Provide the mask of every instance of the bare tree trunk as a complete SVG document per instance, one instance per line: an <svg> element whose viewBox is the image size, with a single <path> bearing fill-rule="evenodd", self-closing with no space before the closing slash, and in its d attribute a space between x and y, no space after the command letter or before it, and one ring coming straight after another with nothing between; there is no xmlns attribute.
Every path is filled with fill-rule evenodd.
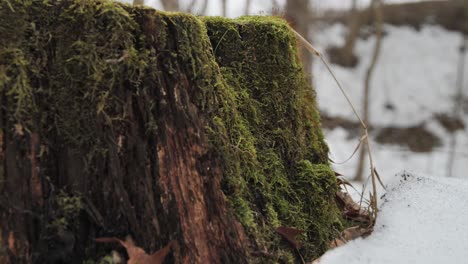
<svg viewBox="0 0 468 264"><path fill-rule="evenodd" d="M353 52L356 40L359 34L359 31L362 23L357 10L356 4L356 0L354 0L352 6L350 14L349 23L349 29L348 33L346 37L345 44L343 48L343 59L345 65L354 65L357 63L357 59Z"/></svg>
<svg viewBox="0 0 468 264"><path fill-rule="evenodd" d="M185 12L189 13L193 13L194 12L194 8L197 1L198 0L192 0L185 10Z"/></svg>
<svg viewBox="0 0 468 264"><path fill-rule="evenodd" d="M225 17L227 16L227 0L221 0L222 16Z"/></svg>
<svg viewBox="0 0 468 264"><path fill-rule="evenodd" d="M133 5L135 6L140 5L144 5L144 0L133 0Z"/></svg>
<svg viewBox="0 0 468 264"><path fill-rule="evenodd" d="M358 37L361 26L367 21L369 14L371 10L360 12L357 8L356 4L356 0L354 0L352 3L351 9L349 13L348 24L348 32L346 36L344 45L341 47L332 47L327 49L327 53L332 63L340 65L344 67L354 67L358 63L358 59L354 53L354 49L355 43Z"/></svg>
<svg viewBox="0 0 468 264"><path fill-rule="evenodd" d="M204 0L203 3L203 4L199 12L199 14L205 15L207 10L208 4L208 0Z"/></svg>
<svg viewBox="0 0 468 264"><path fill-rule="evenodd" d="M169 11L179 11L179 1L177 0L161 0L161 2L163 6L164 10Z"/></svg>
<svg viewBox="0 0 468 264"><path fill-rule="evenodd" d="M376 29L375 33L376 41L372 57L371 62L366 72L364 88L363 99L363 120L366 125L369 125L369 104L370 84L373 72L377 64L378 58L380 53L381 47L383 28L383 22L382 5L381 0L373 0L370 7L370 11L373 10L375 17L375 25ZM360 150L359 158L358 163L356 174L354 178L357 181L363 181L363 175L365 159L367 152L366 146L364 144Z"/></svg>
<svg viewBox="0 0 468 264"><path fill-rule="evenodd" d="M310 10L309 4L310 0L287 0L285 10L286 14L286 18L294 29L305 38L310 42L309 31L309 23L311 15ZM312 58L310 53L306 51L302 45L299 49L300 55L304 70L308 74L309 82L312 68Z"/></svg>
<svg viewBox="0 0 468 264"><path fill-rule="evenodd" d="M249 15L250 10L251 0L246 0L244 11L244 15Z"/></svg>
<svg viewBox="0 0 468 264"><path fill-rule="evenodd" d="M273 0L271 1L273 12L274 13L279 13L280 9L279 11L279 5L277 1L278 0Z"/></svg>

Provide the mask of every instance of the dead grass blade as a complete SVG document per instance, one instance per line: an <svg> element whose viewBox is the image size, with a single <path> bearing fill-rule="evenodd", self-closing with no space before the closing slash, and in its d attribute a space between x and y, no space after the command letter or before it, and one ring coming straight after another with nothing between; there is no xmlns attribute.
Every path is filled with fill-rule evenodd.
<svg viewBox="0 0 468 264"><path fill-rule="evenodd" d="M355 148L350 156L351 157L348 157L345 161L341 162L337 162L331 161L335 164L344 164L353 158L354 156L360 148L362 144L362 142L366 139L366 135L364 135L360 138L359 142Z"/></svg>
<svg viewBox="0 0 468 264"><path fill-rule="evenodd" d="M292 27L291 30L305 47L311 53L319 58L325 66L337 85L343 95L347 101L353 112L360 122L364 130L364 135L360 138L363 138L368 150L368 155L370 166L371 175L373 190L373 194L371 197L371 201L370 205L372 209L372 219L375 220L377 216L378 212L377 196L376 179L374 163L371 149L369 141L369 136L367 126L360 116L356 110L349 97L334 73L331 69L329 65L326 61L321 53L316 49L303 37L296 31Z"/></svg>
<svg viewBox="0 0 468 264"><path fill-rule="evenodd" d="M379 174L378 173L376 169L377 168L374 168L374 172L380 185L381 185L384 190L387 190L382 181Z"/></svg>

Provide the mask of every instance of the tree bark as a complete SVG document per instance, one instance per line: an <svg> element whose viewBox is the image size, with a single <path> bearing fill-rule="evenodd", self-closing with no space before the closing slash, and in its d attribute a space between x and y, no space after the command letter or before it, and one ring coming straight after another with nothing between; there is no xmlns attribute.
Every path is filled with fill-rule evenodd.
<svg viewBox="0 0 468 264"><path fill-rule="evenodd" d="M113 53L102 52L95 64L105 68L106 75L119 68L123 72L100 84L98 79L88 83L82 79L88 71L80 72L79 63L67 64L71 57L62 57L65 52L74 52L65 33L54 36L51 42L44 43L48 58L48 64L40 66L47 76L28 77L35 95L40 86L45 90L52 89L53 94L35 98L35 107L40 111L27 113L20 118L14 115L19 102L6 94L2 86L0 128L3 144L0 163L6 172L1 174L0 219L2 263L79 263L103 246L94 244L93 239L100 236L133 237L137 244L151 254L172 240L176 242L169 259L176 263L245 263L247 258L244 230L228 207L220 185L222 170L218 157L209 146L205 133L206 117L194 100L202 94L201 86L194 82L191 70L183 60L172 59L171 54L180 50L203 32L194 18L156 16L149 10L135 13L146 41L135 44L154 50L139 81L141 90L137 91L131 76L132 67L123 55L120 59L104 60L99 58L111 57ZM86 105L100 108L91 97L83 101L83 93L71 91L81 89L76 83L88 87L94 83L104 90L109 81L117 82L109 96L119 102L115 108L107 107L98 115ZM216 72L213 64L207 64L201 51L210 49L210 42L197 40L203 48L193 54L205 70ZM72 79L60 83L71 85L61 92L52 82L63 75L63 67L73 67ZM62 26L68 29L80 28L79 13L75 17ZM119 41L125 42L126 35L132 30L124 25ZM102 29L84 26L82 35ZM98 47L106 47L107 37L93 43ZM58 20L49 26L48 31L62 28ZM118 34L116 29L102 31L97 35ZM85 10L98 18L99 10L92 8ZM29 38L27 34L18 33L10 38ZM179 30L181 26L189 28L190 36ZM73 139L86 136L87 143ZM167 38L153 38L158 34L166 34ZM8 71L12 78L17 78L14 72ZM120 12L117 5L112 12ZM28 53L28 48L18 47ZM36 59L39 54L29 54ZM2 66L13 65L7 61ZM1 50L8 51L5 44ZM20 4L13 7L20 10Z"/></svg>

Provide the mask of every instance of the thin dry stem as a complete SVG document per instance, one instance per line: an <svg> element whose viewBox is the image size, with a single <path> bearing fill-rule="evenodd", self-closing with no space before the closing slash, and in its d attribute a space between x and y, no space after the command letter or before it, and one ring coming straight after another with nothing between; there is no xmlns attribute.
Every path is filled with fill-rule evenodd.
<svg viewBox="0 0 468 264"><path fill-rule="evenodd" d="M350 156L351 157L349 157L345 160L341 162L339 162L331 161L335 164L344 164L354 157L354 156L357 152L361 146L363 141L366 139L366 135L364 135L360 138L359 142L355 148Z"/></svg>
<svg viewBox="0 0 468 264"><path fill-rule="evenodd" d="M320 52L302 36L298 32L291 28L297 37L309 52L316 56L320 58L320 59L326 67L329 73L330 73L341 92L346 99L352 110L360 122L364 130L364 136L365 144L368 149L368 155L370 164L373 192L370 205L372 209L373 213L373 220L374 222L378 214L377 201L377 196L376 179L374 163L370 146L367 126L356 110L350 99L348 95L324 58Z"/></svg>

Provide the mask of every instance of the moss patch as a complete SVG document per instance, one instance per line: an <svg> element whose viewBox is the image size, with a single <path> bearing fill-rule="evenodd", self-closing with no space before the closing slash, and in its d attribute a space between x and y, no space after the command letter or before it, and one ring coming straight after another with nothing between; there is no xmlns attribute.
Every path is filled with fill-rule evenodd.
<svg viewBox="0 0 468 264"><path fill-rule="evenodd" d="M254 17L245 17L235 20L216 17L206 17L205 21L216 61L226 82L231 107L223 111L217 111L213 116L213 125L222 136L212 133L213 144L223 158L226 173L224 189L240 220L259 247L267 246L268 250L278 257L277 261L289 261L293 259L289 250L282 246L274 229L279 226L295 227L307 231L301 240L304 245L302 252L307 259L311 259L326 251L328 241L333 237L335 231L341 229L341 219L334 203L334 194L337 188L336 181L327 161L328 149L323 139L313 90L307 82L298 59L296 41L286 22L276 18Z"/></svg>

